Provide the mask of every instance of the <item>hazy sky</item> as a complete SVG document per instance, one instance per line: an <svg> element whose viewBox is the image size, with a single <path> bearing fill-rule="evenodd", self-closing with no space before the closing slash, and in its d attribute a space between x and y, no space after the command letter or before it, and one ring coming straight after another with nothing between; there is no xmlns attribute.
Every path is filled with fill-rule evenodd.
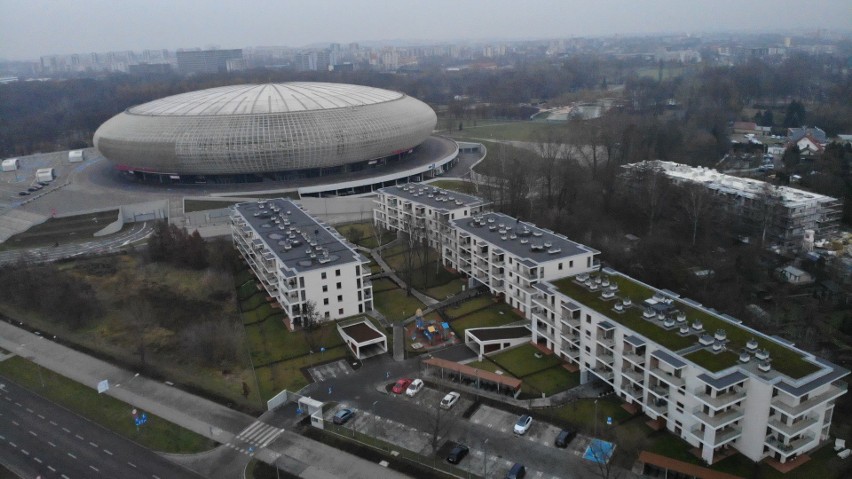
<svg viewBox="0 0 852 479"><path fill-rule="evenodd" d="M770 30L796 29L805 33L821 28L852 31L852 0L428 0L143 0L0 0L0 59L37 59L40 55L116 50L169 49L214 46L233 48L266 45L300 46L321 42L345 43L395 39L442 41L490 38L545 38L667 32Z"/></svg>

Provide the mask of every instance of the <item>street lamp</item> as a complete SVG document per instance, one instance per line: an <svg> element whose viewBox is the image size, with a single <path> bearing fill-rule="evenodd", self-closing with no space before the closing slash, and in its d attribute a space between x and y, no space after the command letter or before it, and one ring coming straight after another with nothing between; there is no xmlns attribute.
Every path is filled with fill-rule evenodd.
<svg viewBox="0 0 852 479"><path fill-rule="evenodd" d="M598 406L597 408L598 401L596 398L594 401L594 407L595 411L594 416L594 432L593 436L595 436L596 438L597 424L597 416Z"/></svg>
<svg viewBox="0 0 852 479"><path fill-rule="evenodd" d="M377 400L372 403L371 408L370 408L373 415L373 433L374 437L377 437L377 431L376 418L375 407L379 401Z"/></svg>
<svg viewBox="0 0 852 479"><path fill-rule="evenodd" d="M487 446L489 439L490 438L486 438L483 443L483 478L487 479Z"/></svg>

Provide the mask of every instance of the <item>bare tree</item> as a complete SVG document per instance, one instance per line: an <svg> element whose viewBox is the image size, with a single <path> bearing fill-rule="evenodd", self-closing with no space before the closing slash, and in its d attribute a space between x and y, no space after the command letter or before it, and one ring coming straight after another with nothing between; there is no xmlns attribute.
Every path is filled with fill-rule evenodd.
<svg viewBox="0 0 852 479"><path fill-rule="evenodd" d="M453 423L456 418L451 412L438 406L429 409L428 417L428 431L430 435L430 444L432 451L432 456L436 453L440 445L441 441L448 433L452 427Z"/></svg>
<svg viewBox="0 0 852 479"><path fill-rule="evenodd" d="M538 134L533 144L534 150L539 155L538 168L539 179L543 182L545 190L544 198L546 207L552 206L553 204L555 185L557 178L557 169L560 161L564 160L567 146L563 143L563 139L555 129L550 128L545 130Z"/></svg>
<svg viewBox="0 0 852 479"><path fill-rule="evenodd" d="M321 320L320 312L318 311L315 301L309 300L303 304L301 311L301 327L306 341L311 351L315 350L316 342L316 331L319 327L319 323Z"/></svg>
<svg viewBox="0 0 852 479"><path fill-rule="evenodd" d="M707 216L712 212L713 196L710 190L705 185L690 184L683 186L682 191L683 191L682 200L680 204L691 230L691 242L692 246L696 245L699 228L702 222L706 220Z"/></svg>
<svg viewBox="0 0 852 479"><path fill-rule="evenodd" d="M156 315L154 309L148 299L149 298L137 296L130 300L124 310L127 322L131 329L136 347L140 369L144 371L147 367L146 358L146 354L147 344L146 337L151 327L156 326Z"/></svg>

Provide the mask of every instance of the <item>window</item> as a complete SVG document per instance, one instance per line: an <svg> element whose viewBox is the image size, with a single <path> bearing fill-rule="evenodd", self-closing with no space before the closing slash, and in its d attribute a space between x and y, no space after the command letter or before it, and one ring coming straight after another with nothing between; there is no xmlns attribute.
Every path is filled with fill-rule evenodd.
<svg viewBox="0 0 852 479"><path fill-rule="evenodd" d="M338 268L335 272L335 276L339 277L341 274L341 270L339 269Z"/></svg>
<svg viewBox="0 0 852 479"><path fill-rule="evenodd" d="M321 279L325 280L327 278L327 274L324 272L322 272L321 275Z"/></svg>
<svg viewBox="0 0 852 479"><path fill-rule="evenodd" d="M563 270L563 263L560 262L558 265L558 270Z"/></svg>
<svg viewBox="0 0 852 479"><path fill-rule="evenodd" d="M569 263L569 268L573 268L573 260L570 260Z"/></svg>
<svg viewBox="0 0 852 479"><path fill-rule="evenodd" d="M360 266L358 265L357 264L355 268L356 276L359 276L360 274Z"/></svg>
<svg viewBox="0 0 852 479"><path fill-rule="evenodd" d="M342 289L342 284L341 282L337 282L336 285L336 289Z"/></svg>
<svg viewBox="0 0 852 479"><path fill-rule="evenodd" d="M324 298L323 300L323 304L326 305L330 304L329 303L329 299L328 298Z"/></svg>
<svg viewBox="0 0 852 479"><path fill-rule="evenodd" d="M325 312L324 315L325 319L330 319L330 314L329 312Z"/></svg>
<svg viewBox="0 0 852 479"><path fill-rule="evenodd" d="M342 308L341 307L338 311L341 316L344 314L344 309Z"/></svg>
<svg viewBox="0 0 852 479"><path fill-rule="evenodd" d="M340 302L344 301L343 300L343 296L342 295L338 295L337 297L337 301Z"/></svg>
<svg viewBox="0 0 852 479"><path fill-rule="evenodd" d="M329 291L328 290L328 286L327 285L323 285L322 287L322 291L325 292Z"/></svg>

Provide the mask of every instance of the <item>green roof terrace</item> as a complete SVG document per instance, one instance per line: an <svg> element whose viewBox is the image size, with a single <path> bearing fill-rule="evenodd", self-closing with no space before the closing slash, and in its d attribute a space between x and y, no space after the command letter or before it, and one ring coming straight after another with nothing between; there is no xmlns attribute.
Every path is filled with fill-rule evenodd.
<svg viewBox="0 0 852 479"><path fill-rule="evenodd" d="M711 372L717 372L739 364L737 355L731 351L741 351L751 339L757 340L760 348L769 352L772 369L793 379L799 379L819 370L819 366L805 359L803 353L759 334L706 310L673 297L672 306L685 315L687 326L699 320L703 327L699 333L692 329L688 335L679 334L678 328L666 328L655 319L647 319L643 316L644 306L643 302L658 293L672 297L614 271L614 274L600 273L618 288L614 298L602 299L602 288L592 291L573 277L565 278L552 282L559 292L575 301L604 315L608 318L672 351L679 351L699 345L698 339L701 333L713 334L720 329L725 331L727 343L725 351L714 353L707 348L685 353L683 357ZM632 304L618 313L615 309L615 304L628 298Z"/></svg>

